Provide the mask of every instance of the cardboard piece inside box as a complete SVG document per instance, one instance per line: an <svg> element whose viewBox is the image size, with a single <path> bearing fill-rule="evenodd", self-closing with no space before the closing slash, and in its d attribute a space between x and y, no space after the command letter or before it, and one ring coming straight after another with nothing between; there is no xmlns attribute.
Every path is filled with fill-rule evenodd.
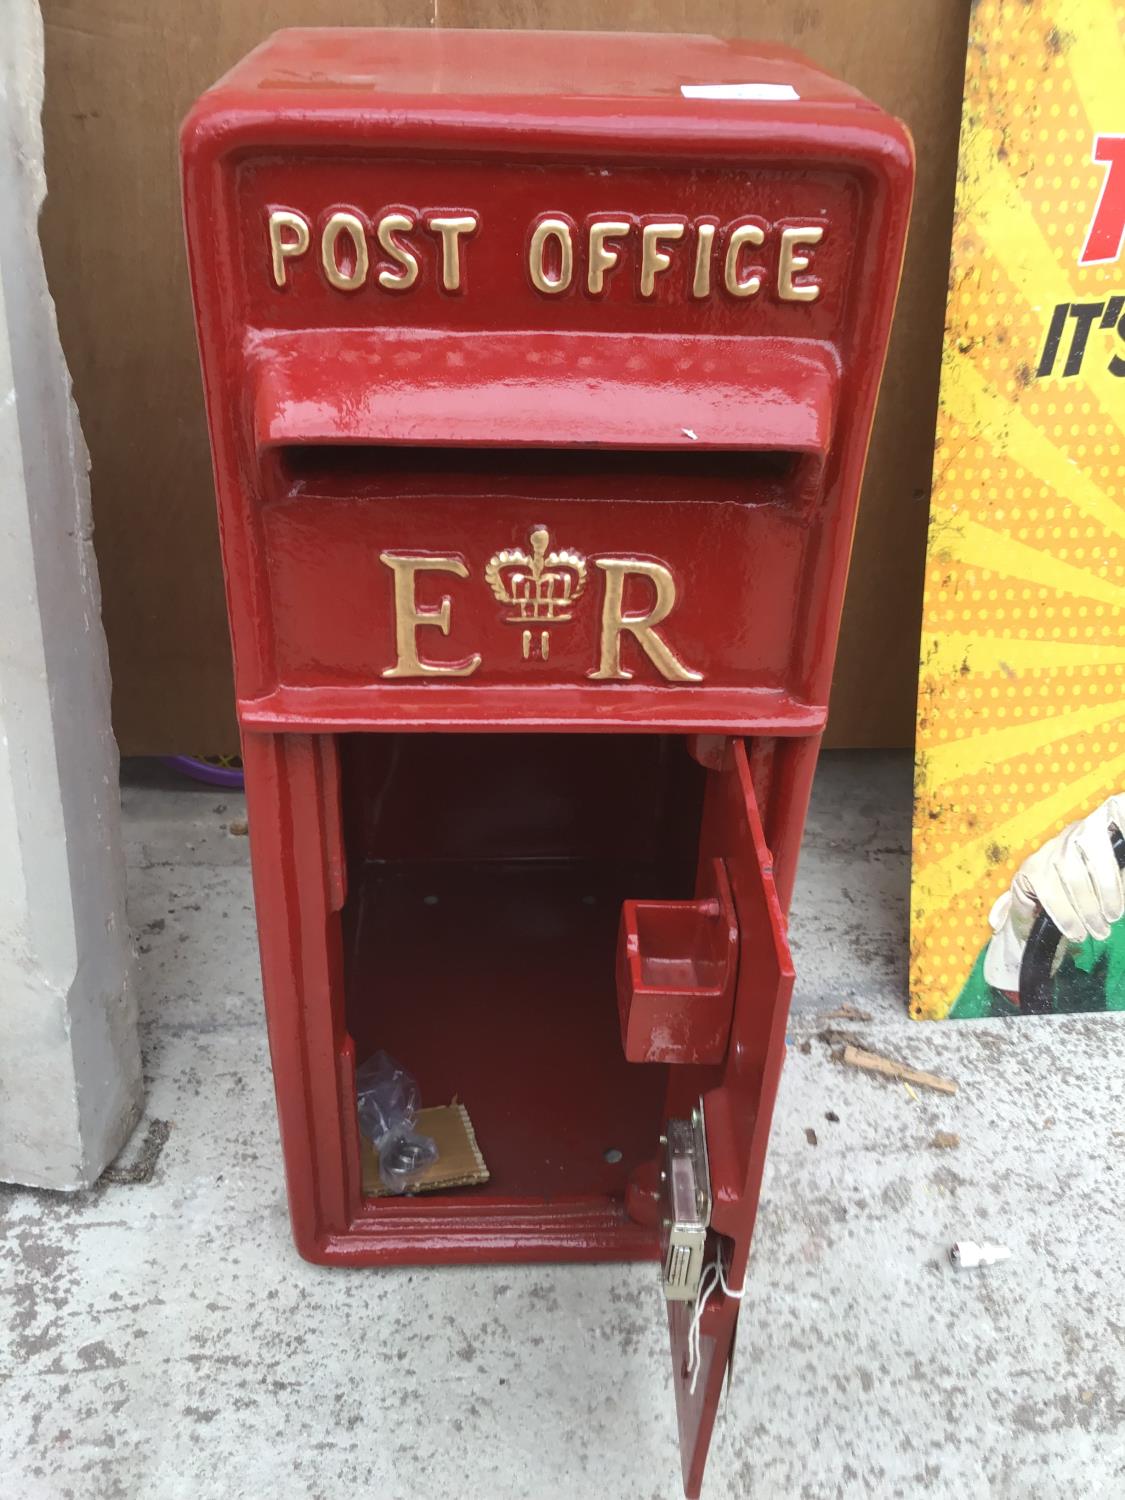
<svg viewBox="0 0 1125 1500"><path fill-rule="evenodd" d="M490 1175L482 1155L465 1105L454 1100L451 1104L419 1110L415 1127L418 1133L433 1137L438 1149L438 1160L426 1168L408 1190L412 1194L481 1184L488 1181ZM361 1137L361 1164L363 1193L369 1197L393 1196L381 1181L376 1153L368 1140Z"/></svg>

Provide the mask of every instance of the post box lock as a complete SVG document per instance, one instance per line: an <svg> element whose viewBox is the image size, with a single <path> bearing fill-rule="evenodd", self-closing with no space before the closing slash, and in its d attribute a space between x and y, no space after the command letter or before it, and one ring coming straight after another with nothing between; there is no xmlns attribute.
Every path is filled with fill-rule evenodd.
<svg viewBox="0 0 1125 1500"><path fill-rule="evenodd" d="M664 1156L661 1174L663 1280L666 1299L670 1301L694 1301L698 1295L704 1264L705 1247L711 1212L711 1192L702 1099L688 1120L670 1119L667 1123L667 1132L661 1139Z"/></svg>

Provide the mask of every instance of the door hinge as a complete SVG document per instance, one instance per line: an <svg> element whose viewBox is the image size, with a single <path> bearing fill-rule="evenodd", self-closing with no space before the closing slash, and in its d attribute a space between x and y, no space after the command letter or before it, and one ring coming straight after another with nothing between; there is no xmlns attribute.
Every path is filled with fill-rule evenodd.
<svg viewBox="0 0 1125 1500"><path fill-rule="evenodd" d="M697 1297L703 1271L706 1242L711 1212L711 1193L702 1098L688 1120L669 1119L661 1142L664 1154L661 1175L661 1240L665 1297L671 1301L693 1301Z"/></svg>

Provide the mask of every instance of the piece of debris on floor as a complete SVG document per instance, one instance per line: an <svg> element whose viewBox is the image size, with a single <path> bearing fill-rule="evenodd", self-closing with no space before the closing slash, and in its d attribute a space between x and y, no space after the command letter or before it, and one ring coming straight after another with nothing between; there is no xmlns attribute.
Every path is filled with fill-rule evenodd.
<svg viewBox="0 0 1125 1500"><path fill-rule="evenodd" d="M812 1127L805 1127L805 1133L806 1139L809 1145L814 1147L818 1145L818 1140L816 1132Z"/></svg>
<svg viewBox="0 0 1125 1500"><path fill-rule="evenodd" d="M816 1033L816 1039L829 1048L832 1052L835 1061L842 1060L843 1050L846 1045L851 1044L863 1049L865 1044L857 1034L830 1027L826 1027Z"/></svg>
<svg viewBox="0 0 1125 1500"><path fill-rule="evenodd" d="M951 1262L957 1269L971 1269L998 1264L1010 1258L1012 1252L1008 1247L992 1244L980 1244L969 1241L960 1241L950 1246L949 1257Z"/></svg>
<svg viewBox="0 0 1125 1500"><path fill-rule="evenodd" d="M847 1002L843 1002L833 1011L824 1014L822 1020L844 1020L856 1022L870 1022L873 1018L871 1013L863 1010Z"/></svg>
<svg viewBox="0 0 1125 1500"><path fill-rule="evenodd" d="M248 824L247 820L241 819L231 820L229 827L229 833L234 836L248 836Z"/></svg>
<svg viewBox="0 0 1125 1500"><path fill-rule="evenodd" d="M119 1159L104 1170L99 1181L108 1184L143 1185L151 1181L159 1158L169 1137L171 1129L171 1122L153 1118L149 1123L144 1138L134 1159L128 1164L121 1164Z"/></svg>
<svg viewBox="0 0 1125 1500"><path fill-rule="evenodd" d="M930 1148L943 1150L956 1149L960 1144L960 1134L942 1130L936 1130L929 1143Z"/></svg>
<svg viewBox="0 0 1125 1500"><path fill-rule="evenodd" d="M839 1123L840 1116L834 1111L829 1110L825 1114L825 1119L831 1123Z"/></svg>
<svg viewBox="0 0 1125 1500"><path fill-rule="evenodd" d="M924 1070L917 1069L880 1054L859 1047L849 1042L845 1045L841 1059L845 1065L950 1095L957 1093L959 1087L957 1082Z"/></svg>

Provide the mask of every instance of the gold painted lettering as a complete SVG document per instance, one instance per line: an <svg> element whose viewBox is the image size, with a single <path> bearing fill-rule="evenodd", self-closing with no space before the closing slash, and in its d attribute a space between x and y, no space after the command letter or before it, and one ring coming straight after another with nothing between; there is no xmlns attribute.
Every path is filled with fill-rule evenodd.
<svg viewBox="0 0 1125 1500"><path fill-rule="evenodd" d="M272 266L275 283L279 288L287 284L285 260L302 256L307 253L310 245L310 222L301 214L288 210L274 210L269 217L268 226Z"/></svg>
<svg viewBox="0 0 1125 1500"><path fill-rule="evenodd" d="M794 275L807 269L811 263L808 256L797 253L797 249L811 247L821 242L824 232L823 225L784 228L781 235L778 277L778 294L781 300L810 303L819 298L820 284L813 281L794 282Z"/></svg>
<svg viewBox="0 0 1125 1500"><path fill-rule="evenodd" d="M703 680L703 674L686 666L656 632L655 627L666 619L674 607L676 599L675 581L669 568L655 561L632 558L600 558L595 565L605 573L605 591L602 610L599 667L586 674L593 680L628 680L634 674L621 665L621 637L626 631L632 634L660 674L669 681L696 682ZM645 613L624 613L623 602L625 579L629 574L646 578L652 583L655 598L652 607Z"/></svg>
<svg viewBox="0 0 1125 1500"><path fill-rule="evenodd" d="M619 255L617 249L606 245L606 241L611 238L620 238L628 234L631 225L625 220L594 220L589 227L589 249L587 282L589 293L598 294L603 291L605 273L618 263Z"/></svg>
<svg viewBox="0 0 1125 1500"><path fill-rule="evenodd" d="M344 291L356 291L364 285L368 273L369 259L364 225L356 215L349 212L339 211L330 216L325 225L321 240L321 260L326 277L333 286ZM353 253L353 263L350 271L342 269L338 257L338 239L343 232L351 239Z"/></svg>
<svg viewBox="0 0 1125 1500"><path fill-rule="evenodd" d="M760 289L763 280L760 271L753 271L744 280L739 277L739 260L742 249L747 244L759 246L764 242L764 232L758 225L745 224L734 228L728 244L724 272L726 289L732 296L743 297L755 295Z"/></svg>
<svg viewBox="0 0 1125 1500"><path fill-rule="evenodd" d="M693 297L703 299L711 294L711 258L716 229L715 224L703 223L697 226L697 238L696 255L692 288Z"/></svg>
<svg viewBox="0 0 1125 1500"><path fill-rule="evenodd" d="M565 220L547 217L539 221L532 235L529 247L529 273L534 286L540 291L551 294L561 293L569 287L573 274L573 244L570 224ZM549 274L546 268L546 246L549 239L558 244L559 265L555 274Z"/></svg>
<svg viewBox="0 0 1125 1500"><path fill-rule="evenodd" d="M393 572L397 664L381 672L384 678L443 677L468 677L481 665L481 657L477 652L456 662L438 663L423 660L419 655L416 631L422 626L437 627L445 637L450 633L451 599L446 594L437 607L419 605L416 598L415 577L421 571L449 572L460 578L468 578L468 568L458 556L382 552L379 559Z"/></svg>
<svg viewBox="0 0 1125 1500"><path fill-rule="evenodd" d="M475 215L432 216L426 220L426 228L440 235L442 250L442 285L446 291L459 291L461 283L461 259L460 236L473 233L477 227L478 221Z"/></svg>
<svg viewBox="0 0 1125 1500"><path fill-rule="evenodd" d="M640 280L640 296L651 297L654 291L656 275L670 267L671 259L660 247L660 241L678 240L683 237L685 230L684 223L664 222L644 224L642 231L642 254Z"/></svg>
<svg viewBox="0 0 1125 1500"><path fill-rule="evenodd" d="M413 286L419 275L419 263L413 251L397 242L395 235L408 232L414 228L415 219L404 213L392 212L381 216L377 228L377 236L380 247L398 266L398 270L382 269L378 275L378 283L387 290L405 290Z"/></svg>

